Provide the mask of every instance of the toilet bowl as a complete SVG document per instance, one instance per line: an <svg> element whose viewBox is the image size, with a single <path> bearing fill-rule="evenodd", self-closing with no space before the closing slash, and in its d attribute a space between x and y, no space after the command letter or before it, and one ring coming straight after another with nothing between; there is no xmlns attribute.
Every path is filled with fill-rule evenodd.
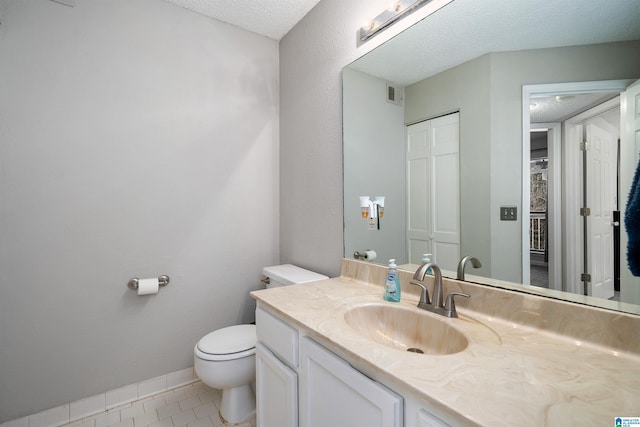
<svg viewBox="0 0 640 427"><path fill-rule="evenodd" d="M254 388L256 371L255 363L256 331L256 325L237 325L219 329L208 334L198 341L194 348L194 368L197 375L205 384L213 388L222 390L222 401L220 409L220 415L223 420L229 423L241 423L255 415L256 401ZM263 273L266 277L267 288L296 284L326 279L329 277L289 264L263 268Z"/></svg>
<svg viewBox="0 0 640 427"><path fill-rule="evenodd" d="M222 390L222 401L220 409L220 416L228 423L241 423L255 414L255 394L253 386L255 379L255 361L256 329L255 325L237 325L220 329L208 334L197 343L194 349L194 369L199 378L210 387Z"/></svg>

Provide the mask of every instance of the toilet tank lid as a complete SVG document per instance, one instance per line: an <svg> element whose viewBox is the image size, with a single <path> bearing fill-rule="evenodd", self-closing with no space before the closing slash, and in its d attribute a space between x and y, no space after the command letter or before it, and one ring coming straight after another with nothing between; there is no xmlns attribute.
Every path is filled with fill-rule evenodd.
<svg viewBox="0 0 640 427"><path fill-rule="evenodd" d="M291 264L285 264L283 265L278 265L263 268L263 274L268 277L276 281L286 285L291 284L296 284L327 279L329 277Z"/></svg>
<svg viewBox="0 0 640 427"><path fill-rule="evenodd" d="M255 347L257 339L256 334L256 326L252 324L242 325L236 325L216 330L203 337L197 344L198 349L204 353L217 355L239 353Z"/></svg>

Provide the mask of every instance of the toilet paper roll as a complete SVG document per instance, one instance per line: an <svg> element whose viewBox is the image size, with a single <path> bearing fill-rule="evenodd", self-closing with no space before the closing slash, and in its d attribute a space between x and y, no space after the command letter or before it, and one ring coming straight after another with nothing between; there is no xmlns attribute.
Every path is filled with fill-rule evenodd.
<svg viewBox="0 0 640 427"><path fill-rule="evenodd" d="M375 260L377 257L377 253L373 250L369 250L365 251L365 259L370 260Z"/></svg>
<svg viewBox="0 0 640 427"><path fill-rule="evenodd" d="M159 290L159 282L158 278L150 278L148 279L139 279L138 284L137 295L144 295L157 294Z"/></svg>

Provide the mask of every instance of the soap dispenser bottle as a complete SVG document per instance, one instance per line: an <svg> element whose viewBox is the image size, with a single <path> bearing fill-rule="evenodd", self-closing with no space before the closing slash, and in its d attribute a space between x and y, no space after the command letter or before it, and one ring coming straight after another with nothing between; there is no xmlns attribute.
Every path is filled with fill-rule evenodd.
<svg viewBox="0 0 640 427"><path fill-rule="evenodd" d="M432 254L428 253L426 254L424 254L423 257L422 262L423 264L432 263ZM427 271L428 274L433 274L433 272L432 268L429 268Z"/></svg>
<svg viewBox="0 0 640 427"><path fill-rule="evenodd" d="M384 300L392 302L399 302L401 295L401 289L400 282L398 276L397 270L397 266L394 259L390 259L388 267L388 272L387 277L384 288Z"/></svg>

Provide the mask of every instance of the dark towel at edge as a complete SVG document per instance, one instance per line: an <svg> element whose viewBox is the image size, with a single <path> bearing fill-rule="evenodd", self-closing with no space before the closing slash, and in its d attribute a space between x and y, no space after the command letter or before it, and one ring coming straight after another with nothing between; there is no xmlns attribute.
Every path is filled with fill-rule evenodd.
<svg viewBox="0 0 640 427"><path fill-rule="evenodd" d="M627 254L627 260L629 269L634 276L640 276L640 161L637 166L631 186L626 207L624 221L628 237Z"/></svg>

